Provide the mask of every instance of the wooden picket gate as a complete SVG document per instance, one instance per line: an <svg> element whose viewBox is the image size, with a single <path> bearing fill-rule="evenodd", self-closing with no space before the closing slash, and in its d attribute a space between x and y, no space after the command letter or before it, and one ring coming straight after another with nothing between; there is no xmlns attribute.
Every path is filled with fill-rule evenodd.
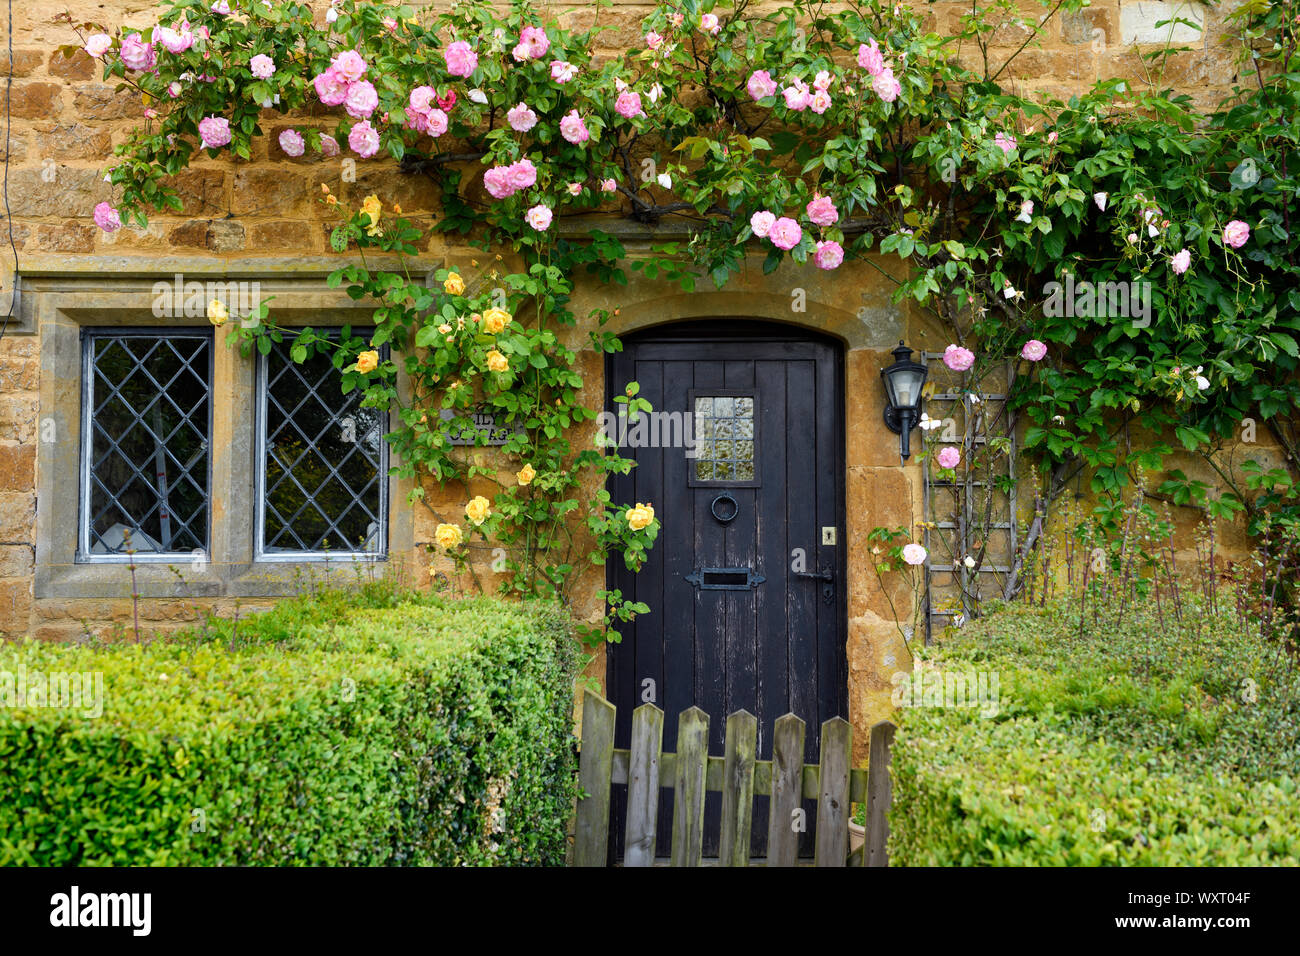
<svg viewBox="0 0 1300 956"><path fill-rule="evenodd" d="M579 778L586 796L578 801L573 861L576 866L604 866L607 862L612 784L628 784L624 866L650 866L655 862L656 828L660 787L674 788L670 865L699 866L702 862L705 792L722 792L720 865L748 866L754 795L770 797L767 866L797 866L798 835L791 823L803 799L816 799L815 862L817 866L886 866L887 813L890 803L889 753L896 726L885 720L871 727L869 770L850 769L852 731L848 722L837 716L821 725L820 765L804 766L805 722L791 713L775 721L772 761L756 760L757 719L743 709L727 717L724 757L708 756L709 715L695 706L680 714L676 753L662 752L664 712L650 703L633 711L631 749L614 748L615 706L590 691L584 698ZM848 855L850 805L866 800L866 839L862 851Z"/></svg>

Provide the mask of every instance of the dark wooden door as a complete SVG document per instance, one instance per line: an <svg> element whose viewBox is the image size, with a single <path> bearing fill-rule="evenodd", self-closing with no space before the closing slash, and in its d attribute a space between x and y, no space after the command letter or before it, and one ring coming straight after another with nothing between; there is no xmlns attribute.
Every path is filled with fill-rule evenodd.
<svg viewBox="0 0 1300 956"><path fill-rule="evenodd" d="M817 762L820 723L836 715L847 717L847 670L845 657L843 372L840 349L832 341L777 324L733 320L722 323L681 323L630 336L607 368L608 405L634 380L656 412L640 425L628 422L619 450L637 463L628 476L616 476L610 488L617 502L651 502L663 527L643 570L633 575L618 561L611 562L610 584L651 609L621 629L622 641L608 648L607 688L617 709L616 746L629 747L632 710L648 699L665 711L664 750L675 751L678 714L695 704L710 714L710 754L723 754L726 715L743 708L758 717L758 759L770 759L774 720L791 711L807 722L806 762ZM718 854L720 795L711 792L706 801L704 854ZM611 825L611 856L621 860L627 788L616 788ZM661 792L658 855L668 856L672 803L671 789ZM767 798L755 803L752 852L766 855ZM811 856L815 806L807 801L808 829L800 850ZM685 416L690 416L690 441L682 435Z"/></svg>

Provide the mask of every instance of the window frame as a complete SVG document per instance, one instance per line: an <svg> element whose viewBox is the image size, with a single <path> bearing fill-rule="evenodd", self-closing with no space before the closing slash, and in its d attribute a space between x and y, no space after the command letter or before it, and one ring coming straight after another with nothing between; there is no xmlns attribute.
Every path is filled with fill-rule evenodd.
<svg viewBox="0 0 1300 956"><path fill-rule="evenodd" d="M381 433L380 440L380 460L377 477L379 488L377 550L369 551L334 549L328 550L266 550L266 467L270 353L262 354L258 351L254 376L256 400L253 418L254 438L254 483L255 505L252 527L252 554L254 562L326 562L330 560L380 562L388 560L391 547L389 521L390 495L390 465L389 444ZM341 326L327 326L314 330L321 334L336 338L340 333ZM350 328L351 334L367 337L376 330L370 326L355 326ZM388 358L387 345L379 349L381 362ZM379 410L387 425L391 426L391 416ZM287 347L288 339L280 345Z"/></svg>
<svg viewBox="0 0 1300 956"><path fill-rule="evenodd" d="M212 327L190 326L82 326L79 331L80 367L81 373L77 535L73 561L78 565L175 564L179 561L191 562L200 555L208 561L212 553L214 529L213 520L213 439L215 392L215 338ZM93 418L96 377L92 345L96 339L125 338L180 338L203 339L207 345L207 399L205 492L206 500L206 548L164 552L138 551L133 554L96 553L91 550L90 532L92 485L90 470L95 431Z"/></svg>

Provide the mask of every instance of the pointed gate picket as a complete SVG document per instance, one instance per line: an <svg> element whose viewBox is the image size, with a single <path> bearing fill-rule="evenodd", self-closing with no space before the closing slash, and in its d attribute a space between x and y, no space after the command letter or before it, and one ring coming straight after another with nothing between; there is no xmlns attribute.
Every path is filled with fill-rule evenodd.
<svg viewBox="0 0 1300 956"><path fill-rule="evenodd" d="M709 715L695 706L680 714L675 753L662 751L664 712L650 703L634 710L630 750L613 748L615 707L599 695L588 693L584 699L579 782L585 796L578 803L575 830L574 865L605 866L608 857L611 785L628 785L624 866L653 866L660 787L672 787L675 792L672 823L671 866L699 866L702 862L705 793L722 792L720 865L748 867L754 796L770 796L767 866L797 866L798 834L793 824L802 800L816 798L816 866L886 866L887 815L890 797L889 754L895 725L884 720L871 728L870 771L850 768L852 734L850 725L838 716L821 725L820 765L803 765L805 723L790 713L775 722L772 761L756 760L757 719L742 709L727 718L724 757L708 755ZM851 804L864 801L868 804L865 848L850 856L848 827Z"/></svg>

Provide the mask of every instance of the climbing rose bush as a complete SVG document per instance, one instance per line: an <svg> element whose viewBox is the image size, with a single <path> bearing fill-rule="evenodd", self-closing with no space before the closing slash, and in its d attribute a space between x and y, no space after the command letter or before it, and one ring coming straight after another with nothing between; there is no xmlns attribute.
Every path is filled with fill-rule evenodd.
<svg viewBox="0 0 1300 956"><path fill-rule="evenodd" d="M542 481L576 453L561 437L588 417L575 401L581 381L553 329L576 321L567 307L575 276L625 283L625 265L691 290L702 276L721 287L755 255L768 273L787 260L834 272L857 260L897 257L904 267L895 295L931 312L952 345L943 360L973 390L986 370L1015 359L1009 404L1027 414L1024 450L1042 457L1047 491L1055 495L1072 468L1088 468L1095 491L1116 495L1173 449L1158 442L1138 461L1125 458L1123 430L1131 423L1207 454L1250 413L1268 420L1285 439L1300 398L1300 241L1290 215L1300 194L1293 151L1300 137L1294 0L1233 13L1243 46L1260 65L1228 104L1206 117L1193 112L1189 98L1120 80L1106 81L1068 103L1018 94L999 85L1009 66L989 51L987 35L1014 5L996 0L964 16L956 42L923 31L920 12L874 1L832 12L804 0L759 15L741 2L663 3L647 12L639 39L615 56L593 57L604 41L598 15L586 29L570 29L527 4L458 3L446 11L342 0L329 8L270 0L174 1L160 6L156 28L82 24L78 46L103 63L104 74L143 95L142 125L118 147L109 173L117 216L143 226L149 210L178 211L183 204L170 179L201 155L250 160L252 141L273 122L295 126L271 151L310 152L358 163L397 161L404 174L430 177L442 194L435 230L466 235L488 253L516 255L523 268L496 278L531 338L458 349L429 368L419 352L484 303L412 288L405 272L352 267L338 274L351 293L378 304L379 341L349 345L344 368L367 346L390 343L428 382L420 400L458 409L484 398L531 437L507 453L538 460L536 481L562 503L574 488ZM1047 286L1073 280L1153 284L1152 322L1139 326L1134 316L1060 314L1048 308ZM680 215L695 226L689 242L663 245L629 263L620 242L588 227L581 243L564 237L566 218L616 211L645 223ZM417 256L419 231L398 219L381 237L354 218L334 232L334 246ZM434 446L402 409L404 427L389 437L407 469L432 463L439 478L473 476ZM594 560L634 540L624 518L596 520ZM392 407L395 393L384 362L364 386L369 401ZM570 580L574 564L559 560L522 583ZM985 52L981 69L963 69L952 55L959 43ZM1222 514L1260 501L1242 490L1212 503ZM1083 3L1046 4L1039 30ZM550 510L518 524L526 540L534 528L556 526ZM547 375L547 410L526 390ZM618 349L615 337L597 331L595 348ZM1174 499L1206 491L1188 483Z"/></svg>

